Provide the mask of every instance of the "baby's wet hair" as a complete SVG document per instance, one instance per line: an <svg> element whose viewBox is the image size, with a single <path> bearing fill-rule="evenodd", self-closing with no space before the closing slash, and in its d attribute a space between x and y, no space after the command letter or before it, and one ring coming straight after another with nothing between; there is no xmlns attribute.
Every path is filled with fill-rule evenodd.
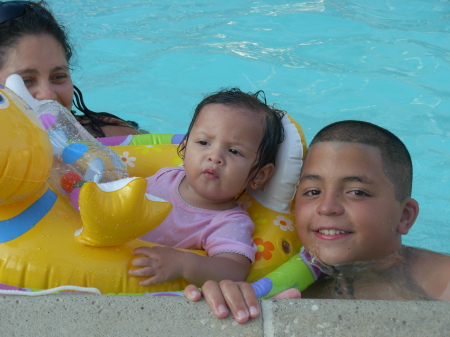
<svg viewBox="0 0 450 337"><path fill-rule="evenodd" d="M284 129L282 123L282 119L286 113L268 105L266 101L265 93L261 90L254 93L246 93L237 88L226 88L218 91L205 97L197 106L187 132L184 138L184 142L182 142L178 148L178 152L181 157L183 151L189 139L189 135L203 108L209 104L222 104L228 106L239 108L257 113L262 117L264 122L263 129L263 136L257 152L256 159L250 171L250 175L256 175L259 170L267 164L271 164L275 165L275 161L279 146L284 140Z"/></svg>
<svg viewBox="0 0 450 337"><path fill-rule="evenodd" d="M359 143L374 146L380 150L384 171L388 179L392 182L395 187L396 199L400 202L411 196L413 171L410 153L404 144L398 137L388 130L374 124L368 122L352 120L346 120L330 124L318 132L311 142L310 146L320 142L340 142Z"/></svg>

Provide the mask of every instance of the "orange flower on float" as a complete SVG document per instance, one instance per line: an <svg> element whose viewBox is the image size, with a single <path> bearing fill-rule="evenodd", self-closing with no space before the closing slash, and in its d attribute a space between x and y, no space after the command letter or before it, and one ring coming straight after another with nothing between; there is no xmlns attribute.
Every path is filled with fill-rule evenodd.
<svg viewBox="0 0 450 337"><path fill-rule="evenodd" d="M254 242L257 247L257 251L255 257L256 262L262 258L266 260L268 260L273 257L271 251L275 250L275 248L273 244L269 241L265 241L260 238L256 238L255 237Z"/></svg>

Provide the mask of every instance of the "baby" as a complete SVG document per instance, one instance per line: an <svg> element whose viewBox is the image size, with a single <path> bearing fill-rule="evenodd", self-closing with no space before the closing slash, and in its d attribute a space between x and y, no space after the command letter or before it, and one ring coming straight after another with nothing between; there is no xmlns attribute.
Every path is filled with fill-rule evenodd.
<svg viewBox="0 0 450 337"><path fill-rule="evenodd" d="M270 107L258 98L261 92L248 94L234 88L229 90L220 91L205 98L197 107L187 133L178 151L183 161L183 167L171 167L162 169L148 179L147 192L172 203L174 208L163 223L141 238L170 247L138 248L133 253L144 256L133 259L132 265L139 268L128 271L132 276L150 276L140 282L145 286L176 279L181 277L199 286L209 279L218 281L226 279L237 281L245 280L256 252L252 237L254 225L248 214L237 204L237 200L247 188L257 189L263 186L273 173L278 148L284 137L284 132L281 122L284 114ZM190 252L181 251L173 248L204 249L209 257L200 256Z"/></svg>

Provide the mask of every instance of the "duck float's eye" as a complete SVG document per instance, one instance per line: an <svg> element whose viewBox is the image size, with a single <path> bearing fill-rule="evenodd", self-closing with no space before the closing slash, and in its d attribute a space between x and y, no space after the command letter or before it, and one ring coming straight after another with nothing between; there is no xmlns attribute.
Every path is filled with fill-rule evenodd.
<svg viewBox="0 0 450 337"><path fill-rule="evenodd" d="M0 109L5 109L9 107L9 101L5 95L1 93L0 94Z"/></svg>

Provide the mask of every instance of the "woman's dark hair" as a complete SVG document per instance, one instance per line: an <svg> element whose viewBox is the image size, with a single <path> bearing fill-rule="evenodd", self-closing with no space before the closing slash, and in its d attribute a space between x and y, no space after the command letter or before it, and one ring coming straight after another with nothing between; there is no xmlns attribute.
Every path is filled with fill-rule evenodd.
<svg viewBox="0 0 450 337"><path fill-rule="evenodd" d="M101 127L108 125L118 125L122 126L126 125L136 129L140 129L138 123L133 121L126 121L122 119L115 115L105 112L94 112L87 108L84 102L83 95L80 89L74 85L74 101L73 103L76 108L86 116L88 117L88 123L81 120L79 123L85 127L90 126L88 127L92 129L91 133L95 133L94 136L97 137L104 137L105 135ZM73 115L76 112L72 111Z"/></svg>
<svg viewBox="0 0 450 337"><path fill-rule="evenodd" d="M181 158L182 153L189 139L190 133L195 123L203 108L209 104L222 104L247 110L257 113L261 116L264 122L263 137L258 149L255 161L250 171L250 176L253 172L255 176L261 168L268 164L274 164L279 146L284 141L284 129L282 123L282 119L286 113L282 111L269 106L267 104L264 92L261 90L254 93L245 93L236 87L229 89L223 89L204 98L197 106L187 132L182 142L178 148L178 153Z"/></svg>
<svg viewBox="0 0 450 337"><path fill-rule="evenodd" d="M63 48L66 59L69 65L73 54L73 47L69 40L67 31L65 27L57 22L53 15L50 11L45 1L34 2L30 1L19 3L23 5L23 12L18 16L0 23L0 70L5 65L6 57L10 50L16 46L22 36L46 34L53 36ZM8 5L8 3L2 3L2 5Z"/></svg>
<svg viewBox="0 0 450 337"><path fill-rule="evenodd" d="M16 2L0 2L0 9L12 11L10 19L6 15L6 20L0 23L0 69L4 67L8 54L18 44L20 39L24 36L46 34L54 37L64 50L66 60L70 67L73 54L73 47L70 41L66 27L59 23L55 18L45 1L34 2L30 1L20 1ZM97 138L106 136L100 127L108 125L127 125L137 129L139 127L137 123L132 121L125 121L118 117L112 114L104 112L96 113L87 108L84 103L82 93L78 88L74 86L74 106L87 117L79 122L84 126L90 128ZM71 112L75 115L75 110Z"/></svg>

